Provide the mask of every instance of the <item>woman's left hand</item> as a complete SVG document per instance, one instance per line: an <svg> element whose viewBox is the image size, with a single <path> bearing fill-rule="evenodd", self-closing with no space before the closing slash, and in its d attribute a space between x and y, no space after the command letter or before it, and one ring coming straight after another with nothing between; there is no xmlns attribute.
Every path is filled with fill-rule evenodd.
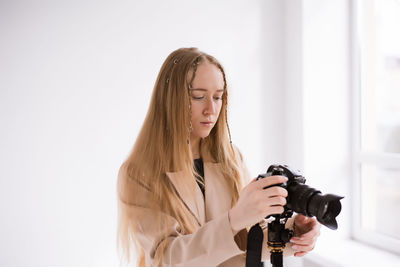
<svg viewBox="0 0 400 267"><path fill-rule="evenodd" d="M307 217L301 214L297 214L294 219L294 237L292 237L290 241L292 244L292 248L295 252L294 256L301 257L305 255L314 248L317 239L320 233L321 224L314 218Z"/></svg>

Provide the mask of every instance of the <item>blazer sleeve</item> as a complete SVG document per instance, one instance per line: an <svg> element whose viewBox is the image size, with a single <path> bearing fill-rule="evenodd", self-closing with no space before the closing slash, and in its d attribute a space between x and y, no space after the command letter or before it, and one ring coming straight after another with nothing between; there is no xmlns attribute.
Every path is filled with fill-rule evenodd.
<svg viewBox="0 0 400 267"><path fill-rule="evenodd" d="M183 234L178 222L168 214L148 208L144 203L135 203L129 199L132 186L141 186L136 182L128 178L124 171L120 169L118 177L118 193L119 203L124 207L120 210L125 213L123 217L128 218L129 223L135 223L134 234L139 244L145 252L146 262L146 266L154 266L156 258L161 251L161 244L166 245L166 248L162 256L162 260L159 266L174 266L178 267L189 266L216 266L232 257L245 253L239 247L233 235L231 228L227 211L216 218L206 223L191 234ZM167 230L167 238L165 238L165 229L161 230L153 223L157 217L158 220L173 222Z"/></svg>

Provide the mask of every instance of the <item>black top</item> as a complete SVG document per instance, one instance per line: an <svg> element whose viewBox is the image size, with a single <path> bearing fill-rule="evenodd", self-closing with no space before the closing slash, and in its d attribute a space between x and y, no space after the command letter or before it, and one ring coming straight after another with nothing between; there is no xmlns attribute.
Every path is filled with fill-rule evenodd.
<svg viewBox="0 0 400 267"><path fill-rule="evenodd" d="M194 167L196 171L200 174L200 177L197 177L197 182L202 192L204 197L205 197L205 190L204 186L198 181L200 180L204 183L204 166L202 158L198 158L200 159L194 159Z"/></svg>

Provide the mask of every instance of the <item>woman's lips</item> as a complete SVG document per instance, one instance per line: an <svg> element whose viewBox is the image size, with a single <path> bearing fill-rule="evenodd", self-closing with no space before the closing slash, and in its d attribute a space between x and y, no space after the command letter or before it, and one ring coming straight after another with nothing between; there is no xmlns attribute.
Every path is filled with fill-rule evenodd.
<svg viewBox="0 0 400 267"><path fill-rule="evenodd" d="M201 122L202 125L210 127L213 126L214 123L212 122Z"/></svg>

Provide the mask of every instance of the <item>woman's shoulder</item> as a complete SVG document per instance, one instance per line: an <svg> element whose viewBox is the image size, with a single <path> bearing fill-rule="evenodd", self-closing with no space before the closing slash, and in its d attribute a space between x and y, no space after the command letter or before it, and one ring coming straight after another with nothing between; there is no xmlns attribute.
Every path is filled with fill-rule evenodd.
<svg viewBox="0 0 400 267"><path fill-rule="evenodd" d="M247 167L246 162L242 153L240 149L235 145L233 145L234 150L235 152L235 156L238 163L244 180L244 184L248 184L251 180L251 175Z"/></svg>
<svg viewBox="0 0 400 267"><path fill-rule="evenodd" d="M243 162L243 156L240 149L239 149L237 145L233 144L232 145L236 159L240 162Z"/></svg>
<svg viewBox="0 0 400 267"><path fill-rule="evenodd" d="M118 183L121 184L126 184L126 183L134 181L134 179L132 179L132 171L127 161L123 162L118 171Z"/></svg>
<svg viewBox="0 0 400 267"><path fill-rule="evenodd" d="M138 204L138 200L140 202L148 198L151 190L149 186L142 177L139 176L133 165L125 161L120 167L118 173L117 183L118 193L119 199L124 202L131 204Z"/></svg>
<svg viewBox="0 0 400 267"><path fill-rule="evenodd" d="M127 162L125 162L127 161L123 162L121 166L119 168L118 173L118 177L119 181L121 179L126 179L127 177L127 171L128 167L127 166Z"/></svg>
<svg viewBox="0 0 400 267"><path fill-rule="evenodd" d="M236 145L232 143L231 146L233 154L228 152L228 153L227 157L231 159L236 160L238 163L243 162L243 157L241 151ZM215 155L213 155L210 151L206 152L208 151L204 152L202 156L205 163L214 163L218 164L221 163L217 160L216 159ZM229 149L228 150L229 152Z"/></svg>

